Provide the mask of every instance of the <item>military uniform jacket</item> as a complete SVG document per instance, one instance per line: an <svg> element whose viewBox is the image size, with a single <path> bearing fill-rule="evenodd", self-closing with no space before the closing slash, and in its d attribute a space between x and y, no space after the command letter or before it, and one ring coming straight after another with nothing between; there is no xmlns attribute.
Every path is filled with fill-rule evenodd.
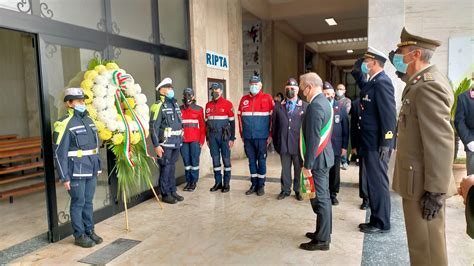
<svg viewBox="0 0 474 266"><path fill-rule="evenodd" d="M342 152L342 149L346 149L347 151L349 139L349 120L346 107L340 104L336 99L333 104L334 114L333 127L333 131L331 136L331 140L333 151L335 156L341 156Z"/></svg>
<svg viewBox="0 0 474 266"><path fill-rule="evenodd" d="M465 145L465 151L468 151L467 144L474 141L474 89L471 89L463 93L458 96L458 100L456 110L454 123L458 134Z"/></svg>
<svg viewBox="0 0 474 266"><path fill-rule="evenodd" d="M453 93L448 81L435 66L430 66L411 77L402 93L402 106L399 114L398 127L397 152L393 184L393 189L406 199L419 201L425 192L446 193L451 196L455 190L452 172L452 166L454 154L454 133L450 121L450 112L453 102Z"/></svg>
<svg viewBox="0 0 474 266"><path fill-rule="evenodd" d="M160 96L160 100L156 103L152 105L150 109L151 113L150 118L150 133L153 145L155 148L159 146L166 148L176 149L181 147L183 140L183 131L181 111L175 99L170 99L164 96Z"/></svg>
<svg viewBox="0 0 474 266"><path fill-rule="evenodd" d="M308 104L300 99L297 99L294 110L290 113L287 108L287 99L281 102L276 102L273 112L272 121L273 143L276 151L280 154L300 155L299 149L300 133L301 124Z"/></svg>
<svg viewBox="0 0 474 266"><path fill-rule="evenodd" d="M394 88L390 79L383 71L375 75L371 80L367 81L362 73L353 71L352 73L360 89L360 108L359 123L361 130L360 154L363 156L366 151L378 151L381 146L394 148L394 142L396 126L396 107L394 93Z"/></svg>
<svg viewBox="0 0 474 266"><path fill-rule="evenodd" d="M69 109L68 114L57 121L54 125L53 139L54 143L54 157L59 178L61 182L66 182L72 179L84 179L96 177L101 171L99 152L99 143L96 126L92 120L88 115L87 111L81 113L73 109Z"/></svg>
<svg viewBox="0 0 474 266"><path fill-rule="evenodd" d="M328 101L324 95L321 93L313 98L311 102L307 107L305 116L302 123L302 128L306 146L306 152L304 160L304 167L307 169L323 169L332 167L334 164L334 155L332 145L327 145L321 154L317 157L316 155L321 138L321 129L329 122L331 115L331 107Z"/></svg>

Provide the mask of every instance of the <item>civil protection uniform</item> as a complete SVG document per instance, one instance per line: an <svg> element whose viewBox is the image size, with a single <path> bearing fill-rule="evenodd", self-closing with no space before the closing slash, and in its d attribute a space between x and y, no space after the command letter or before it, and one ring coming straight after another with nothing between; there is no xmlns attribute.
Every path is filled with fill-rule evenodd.
<svg viewBox="0 0 474 266"><path fill-rule="evenodd" d="M244 149L249 161L249 167L252 187L256 190L259 188L263 188L265 184L266 172L267 142L268 137L271 137L271 127L272 115L274 104L272 96L270 94L264 93L262 88L256 95L248 94L242 97L239 105L238 114L240 134L244 142Z"/></svg>
<svg viewBox="0 0 474 266"><path fill-rule="evenodd" d="M428 220L424 219L420 201L426 193L443 193L447 198L455 193L455 186L452 171L452 166L454 154L454 132L450 122L450 113L454 98L452 89L447 79L435 66L432 65L421 70L410 77L402 94L402 104L398 121L397 152L393 184L393 188L402 198L411 265L448 265L445 232L445 211L444 204L435 218ZM404 27L401 36L401 43L397 46L413 45L434 51L440 42L413 35L407 32Z"/></svg>
<svg viewBox="0 0 474 266"><path fill-rule="evenodd" d="M62 183L70 181L70 189L68 192L71 198L70 209L71 221L73 229L73 234L76 239L84 235L88 235L92 233L94 229L93 212L93 199L96 188L97 177L101 172L101 164L99 154L99 141L97 133L97 129L93 121L88 115L87 111L81 112L73 109L69 109L66 115L58 120L54 125L53 139L54 143L54 157L59 178Z"/></svg>
<svg viewBox="0 0 474 266"><path fill-rule="evenodd" d="M187 184L194 184L198 182L199 174L199 162L201 150L201 146L204 144L206 132L203 109L202 107L192 102L189 106L181 105L182 123L184 134L184 141L181 150L181 157L182 155L185 171L185 176Z"/></svg>
<svg viewBox="0 0 474 266"><path fill-rule="evenodd" d="M160 167L159 188L163 197L166 197L176 192L176 185L175 170L181 147L183 140L183 128L180 108L174 98L170 98L160 95L160 99L154 104L150 108L151 113L150 118L150 134L153 145L155 148L159 146L163 148L164 152L161 158L158 156L158 163Z"/></svg>
<svg viewBox="0 0 474 266"><path fill-rule="evenodd" d="M383 70L366 80L362 72L353 70L352 74L361 90L360 93L360 107L359 124L361 128L360 159L361 159L362 174L366 176L369 201L371 212L369 224L370 225L381 230L390 230L390 221L391 207L389 187L388 164L390 156L380 159L380 152L384 147L390 149L394 149L394 142L396 126L396 111L394 93L394 88L391 80ZM385 62L387 57L370 46L368 52L363 56L367 58L373 58Z"/></svg>
<svg viewBox="0 0 474 266"><path fill-rule="evenodd" d="M206 122L207 138L213 163L214 176L216 185L223 184L225 187L229 185L231 177L231 158L230 160L231 153L229 145L229 141L235 141L235 118L233 108L233 104L229 101L221 96L216 100L212 100L207 103L205 109L205 118ZM222 169L221 162L221 157L224 167L223 169ZM225 176L222 176L222 170L223 170Z"/></svg>

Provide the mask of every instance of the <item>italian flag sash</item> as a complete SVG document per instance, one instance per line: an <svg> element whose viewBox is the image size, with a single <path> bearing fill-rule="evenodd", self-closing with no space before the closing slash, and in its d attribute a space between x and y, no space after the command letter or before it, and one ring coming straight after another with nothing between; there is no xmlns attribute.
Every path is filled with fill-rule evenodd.
<svg viewBox="0 0 474 266"><path fill-rule="evenodd" d="M334 114L332 105L330 107L331 113L329 121L324 125L320 132L320 140L316 154L317 158L324 150L331 140L331 136L333 124L333 118ZM316 193L315 188L314 181L312 176L305 179L303 172L301 172L300 179L301 189L300 189L303 199L311 199L316 198ZM306 144L304 136L303 130L301 127L300 132L300 155L304 164L304 160L306 152Z"/></svg>

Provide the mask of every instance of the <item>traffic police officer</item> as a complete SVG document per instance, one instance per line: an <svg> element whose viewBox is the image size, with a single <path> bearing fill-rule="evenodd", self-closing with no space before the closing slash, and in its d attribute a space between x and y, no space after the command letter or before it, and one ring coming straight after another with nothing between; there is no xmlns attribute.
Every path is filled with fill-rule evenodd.
<svg viewBox="0 0 474 266"><path fill-rule="evenodd" d="M183 191L194 191L199 177L199 162L202 144L204 144L206 131L204 119L203 108L195 103L195 98L193 88L185 88L183 92L183 105L180 107L182 115L182 121L184 133L184 142L181 148L181 156L182 156L185 169L185 176L187 184L186 184Z"/></svg>
<svg viewBox="0 0 474 266"><path fill-rule="evenodd" d="M174 98L174 93L171 78L166 78L155 87L159 94L159 100L151 106L150 125L152 142L158 157L158 163L160 166L159 186L163 201L170 204L174 204L185 199L176 193L175 167L183 140L182 120L180 108Z"/></svg>
<svg viewBox="0 0 474 266"><path fill-rule="evenodd" d="M340 179L341 157L347 155L347 151L349 138L349 121L347 113L347 109L336 100L335 99L335 90L329 82L324 82L323 87L323 92L333 107L334 112L333 129L331 139L334 155L334 166L331 167L329 173L329 188L332 205L338 205L337 193L339 193L340 185Z"/></svg>
<svg viewBox="0 0 474 266"><path fill-rule="evenodd" d="M363 223L359 225L360 231L367 233L382 233L390 230L390 216L391 208L389 186L389 179L387 174L389 158L394 147L394 141L396 125L396 111L394 93L394 88L390 79L385 73L383 69L387 57L381 52L370 47L364 56L363 63L360 58L353 69L352 73L358 85L361 89L360 98L361 113L359 117L359 123L361 127L361 142L360 147L361 165L363 173L366 177L369 196L369 202L371 214L369 223ZM364 75L369 75L368 81L366 81Z"/></svg>
<svg viewBox="0 0 474 266"><path fill-rule="evenodd" d="M454 99L453 92L448 80L435 66L430 64L430 59L441 42L409 34L404 27L401 34L401 41L398 45L398 50L393 58L393 63L398 72L404 74L408 77L405 89L402 94L402 105L399 115L397 145L397 152L393 184L393 188L402 198L410 259L411 265L448 265L445 232L445 199L455 193L455 186L452 171L452 166L454 154L454 132L450 122L450 112Z"/></svg>
<svg viewBox="0 0 474 266"><path fill-rule="evenodd" d="M296 199L300 201L303 199L300 193L301 165L301 160L299 147L300 137L300 130L306 109L308 104L300 99L298 95L299 88L296 79L290 78L287 82L285 89L286 93L286 99L281 102L276 102L273 112L272 119L272 132L275 137L273 140L274 147L280 156L282 169L281 172L281 191L277 198L279 201L290 195L292 179L291 173L292 165L294 170L293 190L294 190Z"/></svg>
<svg viewBox="0 0 474 266"><path fill-rule="evenodd" d="M222 97L223 90L219 83L213 83L210 88L211 90L212 100L207 103L206 106L205 114L207 134L207 142L210 149L214 169L215 185L210 189L211 193L220 189L225 193L230 190L231 169L230 150L233 146L235 139L235 120L233 108L233 104L229 101ZM224 179L222 184L222 177L221 156L224 166Z"/></svg>
<svg viewBox="0 0 474 266"><path fill-rule="evenodd" d="M244 141L244 149L249 161L249 165L251 177L251 186L245 195L249 195L256 192L259 197L265 194L264 189L266 173L266 166L267 146L271 141L271 119L274 103L271 95L267 94L262 91L262 83L259 76L254 76L249 80L250 93L242 97L239 106L238 116L239 122L240 134Z"/></svg>
<svg viewBox="0 0 474 266"><path fill-rule="evenodd" d="M467 175L474 175L474 87L471 87L469 90L459 95L458 98L454 122L458 133L465 147L466 155L466 163Z"/></svg>
<svg viewBox="0 0 474 266"><path fill-rule="evenodd" d="M71 198L70 211L72 225L74 232L75 244L84 248L88 248L100 243L104 240L94 232L93 209L93 199L96 187L97 176L101 173L99 151L99 142L97 133L97 129L93 121L88 115L84 101L85 97L83 91L79 88L68 88L65 92L65 96L64 101L68 107L67 114L55 123L53 137L55 149L55 160L59 178L68 192Z"/></svg>

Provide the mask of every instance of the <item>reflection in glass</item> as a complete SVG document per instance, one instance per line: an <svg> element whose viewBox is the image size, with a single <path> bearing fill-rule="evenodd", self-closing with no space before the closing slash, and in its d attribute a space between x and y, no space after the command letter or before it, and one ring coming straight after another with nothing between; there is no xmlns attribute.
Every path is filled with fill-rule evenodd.
<svg viewBox="0 0 474 266"><path fill-rule="evenodd" d="M148 42L153 42L152 30L151 7L151 0L136 0L132 1L128 0L111 0L112 26L113 33L124 36Z"/></svg>
<svg viewBox="0 0 474 266"><path fill-rule="evenodd" d="M82 0L78 1L68 0L69 1L61 0L40 0L40 17L49 18L55 20L101 31L105 31L105 27L103 1L97 0Z"/></svg>
<svg viewBox="0 0 474 266"><path fill-rule="evenodd" d="M160 42L164 44L184 49L188 49L187 24L187 15L186 0L158 0L159 19L160 31Z"/></svg>

